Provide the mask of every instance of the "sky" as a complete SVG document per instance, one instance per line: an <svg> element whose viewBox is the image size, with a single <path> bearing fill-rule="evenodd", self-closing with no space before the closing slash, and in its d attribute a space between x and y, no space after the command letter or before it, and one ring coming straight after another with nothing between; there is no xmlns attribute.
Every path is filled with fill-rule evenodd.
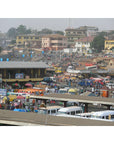
<svg viewBox="0 0 114 144"><path fill-rule="evenodd" d="M64 31L66 28L70 27L74 28L78 28L80 26L94 26L99 28L99 31L106 30L114 30L114 18L0 18L0 31L3 32L7 32L11 27L15 27L16 29L20 24L24 25L28 28L30 28L40 30L44 28L48 28L54 30L60 30Z"/></svg>

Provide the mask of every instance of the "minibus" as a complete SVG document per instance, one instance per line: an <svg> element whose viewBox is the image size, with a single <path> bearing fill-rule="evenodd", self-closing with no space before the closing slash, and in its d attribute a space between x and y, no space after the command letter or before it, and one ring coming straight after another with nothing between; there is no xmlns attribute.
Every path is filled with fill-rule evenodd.
<svg viewBox="0 0 114 144"><path fill-rule="evenodd" d="M52 115L56 115L58 111L61 107L62 106L48 106L46 107L41 107L38 109L38 113L41 114L47 114Z"/></svg>
<svg viewBox="0 0 114 144"><path fill-rule="evenodd" d="M102 120L107 120L114 121L114 111L112 110L107 110L103 111L93 112L91 115L91 119Z"/></svg>
<svg viewBox="0 0 114 144"><path fill-rule="evenodd" d="M72 107L68 107L60 108L58 111L57 116L75 116L81 113L83 113L83 111L82 107L76 106L70 106Z"/></svg>

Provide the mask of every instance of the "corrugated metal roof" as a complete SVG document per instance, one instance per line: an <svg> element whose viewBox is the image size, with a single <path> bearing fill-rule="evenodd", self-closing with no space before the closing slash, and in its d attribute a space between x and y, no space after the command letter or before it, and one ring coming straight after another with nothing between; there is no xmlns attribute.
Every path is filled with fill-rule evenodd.
<svg viewBox="0 0 114 144"><path fill-rule="evenodd" d="M19 62L15 61L11 61L7 62L2 61L1 63L0 61L0 68L48 68L49 66L43 62L25 62L17 61Z"/></svg>

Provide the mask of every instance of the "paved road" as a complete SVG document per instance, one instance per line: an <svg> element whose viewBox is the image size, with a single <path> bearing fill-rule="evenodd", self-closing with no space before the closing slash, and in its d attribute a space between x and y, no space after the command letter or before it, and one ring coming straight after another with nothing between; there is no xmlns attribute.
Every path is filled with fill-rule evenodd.
<svg viewBox="0 0 114 144"><path fill-rule="evenodd" d="M20 126L20 123L27 123L24 125L30 125L30 124L32 125L33 124L37 126L38 125L42 125L59 126L114 126L114 122L109 122L96 120L92 120L77 118L73 118L63 117L55 116L40 114L29 112L17 112L5 110L0 110L0 120L9 121L13 121L17 122L16 125L17 125L18 121Z"/></svg>

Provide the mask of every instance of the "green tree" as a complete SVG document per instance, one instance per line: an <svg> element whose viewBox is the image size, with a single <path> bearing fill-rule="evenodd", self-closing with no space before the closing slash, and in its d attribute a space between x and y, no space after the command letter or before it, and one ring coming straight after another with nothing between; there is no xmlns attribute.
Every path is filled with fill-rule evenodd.
<svg viewBox="0 0 114 144"><path fill-rule="evenodd" d="M105 40L104 36L107 34L105 32L101 32L100 34L99 32L99 36L98 34L94 39L91 44L91 48L94 48L96 50L94 51L98 53L101 52L104 48L104 44Z"/></svg>
<svg viewBox="0 0 114 144"><path fill-rule="evenodd" d="M16 42L16 40L12 40L11 43L11 44L15 44Z"/></svg>
<svg viewBox="0 0 114 144"><path fill-rule="evenodd" d="M25 33L27 34L31 34L32 33L31 29L27 29Z"/></svg>
<svg viewBox="0 0 114 144"><path fill-rule="evenodd" d="M55 35L56 34L64 35L64 32L62 31L54 31Z"/></svg>
<svg viewBox="0 0 114 144"><path fill-rule="evenodd" d="M44 29L43 29L37 33L40 35L41 33L41 35L44 34L52 34L54 32L51 30L46 28Z"/></svg>
<svg viewBox="0 0 114 144"><path fill-rule="evenodd" d="M17 30L18 35L25 34L26 34L26 30L27 32L26 26L23 25L19 25L17 29Z"/></svg>
<svg viewBox="0 0 114 144"><path fill-rule="evenodd" d="M14 29L13 27L9 29L7 33L8 38L11 39L15 39L17 35L17 31L15 27Z"/></svg>

